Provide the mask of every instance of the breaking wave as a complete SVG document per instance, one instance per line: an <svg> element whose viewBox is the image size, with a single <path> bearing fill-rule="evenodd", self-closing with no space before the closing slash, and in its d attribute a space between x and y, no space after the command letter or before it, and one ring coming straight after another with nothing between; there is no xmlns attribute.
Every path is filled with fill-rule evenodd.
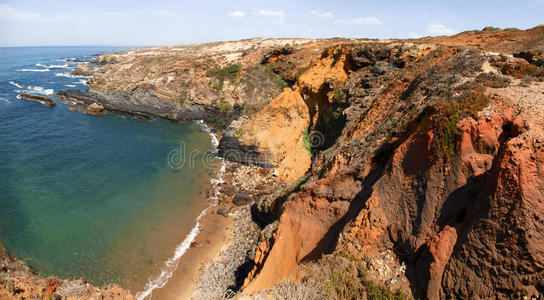
<svg viewBox="0 0 544 300"><path fill-rule="evenodd" d="M92 76L77 75L73 75L69 73L55 73L55 76L65 77L74 78L91 78Z"/></svg>
<svg viewBox="0 0 544 300"><path fill-rule="evenodd" d="M71 68L68 64L58 65L53 65L37 63L35 66L40 67L51 69L67 68Z"/></svg>
<svg viewBox="0 0 544 300"><path fill-rule="evenodd" d="M8 104L11 104L11 102L7 99L3 97L0 97L0 102L4 102Z"/></svg>
<svg viewBox="0 0 544 300"><path fill-rule="evenodd" d="M47 69L16 69L16 71L23 72L46 72L50 71L50 70L46 68Z"/></svg>
<svg viewBox="0 0 544 300"><path fill-rule="evenodd" d="M23 88L23 87L22 85L17 83L13 81L11 81L8 83L18 88Z"/></svg>
<svg viewBox="0 0 544 300"><path fill-rule="evenodd" d="M23 90L14 90L18 93L30 93L46 95L50 95L54 93L54 90L52 89L46 89L40 86L28 86L27 89Z"/></svg>

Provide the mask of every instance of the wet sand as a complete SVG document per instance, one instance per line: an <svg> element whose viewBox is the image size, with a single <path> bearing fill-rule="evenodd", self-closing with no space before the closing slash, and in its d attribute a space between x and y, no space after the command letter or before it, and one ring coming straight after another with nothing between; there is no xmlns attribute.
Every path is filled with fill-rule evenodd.
<svg viewBox="0 0 544 300"><path fill-rule="evenodd" d="M196 290L196 285L201 269L216 256L228 241L228 235L233 224L233 216L225 217L216 213L218 207L213 207L201 220L201 230L190 249L181 257L179 264L176 270L163 288L153 290L151 299L184 299L190 299L193 294Z"/></svg>

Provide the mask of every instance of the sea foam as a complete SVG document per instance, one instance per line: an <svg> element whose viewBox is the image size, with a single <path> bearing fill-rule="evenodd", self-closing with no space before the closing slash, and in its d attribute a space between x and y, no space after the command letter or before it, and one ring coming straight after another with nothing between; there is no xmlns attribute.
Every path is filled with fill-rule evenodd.
<svg viewBox="0 0 544 300"><path fill-rule="evenodd" d="M16 69L16 71L23 72L46 72L50 71L50 70L46 68L47 69Z"/></svg>
<svg viewBox="0 0 544 300"><path fill-rule="evenodd" d="M54 93L54 90L52 89L46 89L40 86L28 86L26 90L16 90L16 92L21 93L35 93L45 95L50 95Z"/></svg>
<svg viewBox="0 0 544 300"><path fill-rule="evenodd" d="M55 76L65 77L74 78L91 78L92 76L77 75L73 75L69 73L55 73Z"/></svg>
<svg viewBox="0 0 544 300"><path fill-rule="evenodd" d="M11 81L8 83L18 88L23 88L23 87L22 85L17 83L13 81Z"/></svg>
<svg viewBox="0 0 544 300"><path fill-rule="evenodd" d="M59 65L53 65L38 63L34 65L38 67L42 67L50 69L56 69L69 68L71 67L67 64Z"/></svg>

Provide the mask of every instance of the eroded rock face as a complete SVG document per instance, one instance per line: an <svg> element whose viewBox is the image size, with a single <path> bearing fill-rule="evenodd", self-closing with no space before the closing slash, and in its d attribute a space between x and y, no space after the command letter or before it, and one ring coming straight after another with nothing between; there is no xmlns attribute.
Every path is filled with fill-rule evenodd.
<svg viewBox="0 0 544 300"><path fill-rule="evenodd" d="M543 246L544 216L543 150L540 141L544 135L542 118L534 118L533 112L511 109L533 99L501 97L516 79L504 72L502 77L481 74L502 72L493 67L496 56L472 49L425 44L407 45L357 45L345 61L349 62L343 87L349 106L344 110L345 124L335 143L317 156L310 169L311 175L297 191L283 199L284 203L277 230L267 245L268 253L262 249L253 279L247 282L244 291L250 293L269 287L283 279L296 279L301 277L298 266L325 253L346 251L360 257L373 258L392 248L398 260L407 264L405 275L410 283L403 290L412 290L415 297L438 298L478 298L528 296L540 296L544 288L544 252ZM450 156L437 152L437 145L444 145L444 139L434 117L442 107L458 107L466 105L450 124L454 141L454 154ZM315 103L322 85L303 80L313 72L309 70L298 79L297 88L307 91L306 103ZM483 98L490 100L480 107L475 103ZM335 79L314 81L334 84ZM479 97L471 96L474 91L482 91Z"/></svg>

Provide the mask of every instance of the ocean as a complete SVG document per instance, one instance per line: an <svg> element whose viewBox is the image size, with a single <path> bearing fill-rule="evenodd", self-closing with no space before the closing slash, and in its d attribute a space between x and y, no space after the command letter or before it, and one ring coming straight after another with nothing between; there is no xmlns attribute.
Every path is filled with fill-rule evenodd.
<svg viewBox="0 0 544 300"><path fill-rule="evenodd" d="M208 205L215 191L210 190L210 182L217 175L221 162L213 156L214 147L213 138L202 124L194 123L181 124L158 119L146 121L111 113L104 116L92 116L68 110L69 105L54 97L57 107L47 107L37 102L17 99L19 92L48 95L67 89L86 89L86 77L69 77L69 73L76 64L73 59L90 59L92 54L118 51L122 48L104 47L23 47L19 48L0 48L0 186L0 236L7 250L42 274L70 278L83 278L96 285L116 283L137 293L165 281L177 258L181 255L197 232L196 219ZM182 155L193 152L190 158Z"/></svg>

